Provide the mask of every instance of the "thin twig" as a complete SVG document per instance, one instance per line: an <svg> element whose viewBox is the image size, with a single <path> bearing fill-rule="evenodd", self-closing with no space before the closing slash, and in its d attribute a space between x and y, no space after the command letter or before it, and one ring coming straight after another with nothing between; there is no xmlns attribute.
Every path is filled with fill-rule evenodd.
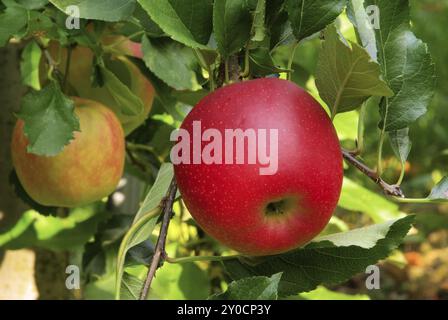
<svg viewBox="0 0 448 320"><path fill-rule="evenodd" d="M160 164L164 162L164 161L163 157L159 156L154 148L148 145L132 143L130 142L126 142L126 146L129 151L132 152L133 150L138 151L142 151L146 152L150 154L155 158L157 159L157 160Z"/></svg>
<svg viewBox="0 0 448 320"><path fill-rule="evenodd" d="M71 46L67 48L67 58L64 75L62 84L62 88L63 92L66 92L68 81L70 71L73 48Z"/></svg>
<svg viewBox="0 0 448 320"><path fill-rule="evenodd" d="M290 56L288 62L288 71L289 71L287 76L288 78L288 80L290 80L292 79L292 75L293 71L292 72L292 67L294 60L295 54L299 45L299 41L297 41L293 46L292 53L291 51Z"/></svg>
<svg viewBox="0 0 448 320"><path fill-rule="evenodd" d="M244 257L243 255L237 254L236 255L224 256L192 256L176 258L171 258L167 256L165 260L169 263L174 264L179 264L195 262L199 261L203 261L218 262L227 260L238 259Z"/></svg>
<svg viewBox="0 0 448 320"><path fill-rule="evenodd" d="M56 77L55 79L57 80L59 84L63 87L63 81L64 77L58 68L58 62L54 60L47 48L38 38L34 38L37 44L43 53L47 62L50 67L52 71L52 75Z"/></svg>
<svg viewBox="0 0 448 320"><path fill-rule="evenodd" d="M249 77L250 73L250 55L249 44L247 44L246 47L244 58L244 69L240 76L241 79L245 79L245 78Z"/></svg>
<svg viewBox="0 0 448 320"><path fill-rule="evenodd" d="M145 282L140 295L140 300L146 300L148 295L149 290L153 279L161 261L161 260L166 258L165 246L169 224L173 213L173 203L174 203L177 191L177 184L174 177L169 187L167 195L162 202L163 218L159 236L157 242L151 264L148 271Z"/></svg>
<svg viewBox="0 0 448 320"><path fill-rule="evenodd" d="M224 72L225 78L224 78L225 80L225 84L229 84L230 80L229 73L229 58L226 58L224 62L225 74Z"/></svg>
<svg viewBox="0 0 448 320"><path fill-rule="evenodd" d="M141 171L146 172L147 172L147 168L146 168L145 164L141 163L132 152L128 146L127 145L125 149L128 156L129 156L129 160L130 160L132 164L139 168Z"/></svg>
<svg viewBox="0 0 448 320"><path fill-rule="evenodd" d="M402 190L401 190L400 186L396 185L391 185L387 183L380 177L376 171L369 168L363 163L357 159L355 155L350 152L346 150L342 150L343 158L349 163L355 167L364 174L381 187L386 195L398 197L403 198L405 197Z"/></svg>

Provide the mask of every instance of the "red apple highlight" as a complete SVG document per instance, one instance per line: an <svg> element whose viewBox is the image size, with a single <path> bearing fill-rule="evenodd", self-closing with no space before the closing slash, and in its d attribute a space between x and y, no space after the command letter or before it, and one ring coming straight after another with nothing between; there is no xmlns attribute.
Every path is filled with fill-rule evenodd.
<svg viewBox="0 0 448 320"><path fill-rule="evenodd" d="M14 130L11 148L13 164L19 179L27 193L37 202L43 205L62 207L75 207L87 204L101 199L114 191L123 173L125 155L124 134L121 124L113 112L108 108L96 102L77 98L73 98L75 103L75 112L79 119L81 132L75 132L75 137L63 151L54 157L47 157L35 155L27 152L28 140L23 131L24 122L19 119Z"/></svg>
<svg viewBox="0 0 448 320"><path fill-rule="evenodd" d="M258 160L255 164L240 164L235 157L232 165L223 163L175 164L175 175L184 201L194 219L208 234L227 246L247 255L270 255L285 252L298 247L310 241L326 226L337 204L340 194L343 176L342 155L338 139L332 123L321 105L305 91L291 82L273 78L248 81L226 86L205 97L190 113L181 126L193 138L193 127L199 120L203 131L216 128L224 138L226 129L259 130L278 130L278 166L274 175L261 175L259 170L267 166ZM201 143L202 149L211 143L211 139L203 139ZM247 162L249 141L245 141L245 158ZM195 149L191 139L189 152L193 155Z"/></svg>

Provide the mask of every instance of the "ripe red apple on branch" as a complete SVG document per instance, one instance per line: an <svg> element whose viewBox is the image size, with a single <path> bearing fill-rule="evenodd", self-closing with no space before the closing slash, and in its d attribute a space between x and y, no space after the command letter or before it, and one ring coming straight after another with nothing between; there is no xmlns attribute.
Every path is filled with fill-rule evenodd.
<svg viewBox="0 0 448 320"><path fill-rule="evenodd" d="M24 122L19 119L15 127L11 146L13 163L18 177L25 190L35 201L43 205L62 207L75 207L87 204L101 199L114 191L123 173L125 155L124 136L122 126L113 112L108 108L96 102L73 97L75 105L75 112L79 119L81 132L74 132L75 138L58 155L51 157L39 156L27 152L28 140L23 132Z"/></svg>
<svg viewBox="0 0 448 320"><path fill-rule="evenodd" d="M342 155L337 135L330 119L322 107L307 92L290 82L278 79L268 78L237 83L221 88L203 99L190 113L181 126L181 131L188 132L191 139L187 150L176 149L181 153L174 156L182 158L185 151L195 158L194 135L194 124L200 122L203 132L209 129L225 138L228 129L254 130L278 130L277 163L277 171L271 175L261 175L259 170L267 166L259 160L253 164L246 162L250 155L249 140L245 141L244 155L245 163L240 163L235 145L231 146L234 161L230 164L224 161L226 149L221 152L222 161L198 163L193 161L175 164L175 176L184 201L192 216L207 233L229 247L245 254L254 255L271 255L291 250L311 240L326 226L337 204L340 194L343 176ZM206 150L208 145L217 142L209 136L202 139L200 151ZM276 150L268 142L266 146L268 154ZM183 143L181 137L177 143Z"/></svg>

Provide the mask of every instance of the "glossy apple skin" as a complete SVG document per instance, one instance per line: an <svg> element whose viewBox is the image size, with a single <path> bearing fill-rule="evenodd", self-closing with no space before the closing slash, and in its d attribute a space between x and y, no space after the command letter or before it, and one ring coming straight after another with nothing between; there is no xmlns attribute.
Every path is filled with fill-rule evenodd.
<svg viewBox="0 0 448 320"><path fill-rule="evenodd" d="M175 165L175 175L184 201L194 219L208 234L227 246L244 254L259 256L282 253L298 247L308 242L321 232L328 222L337 204L340 194L343 176L343 162L339 141L331 121L319 103L305 91L294 84L285 80L266 78L229 85L214 92L200 101L183 122L182 127L192 135L192 122L200 120L203 131L209 128L216 128L224 135L224 129L278 129L278 172L274 175L259 175L260 164L251 165L205 164L183 164ZM266 216L265 209L268 203L291 197L299 204L288 214L281 216Z"/></svg>
<svg viewBox="0 0 448 320"><path fill-rule="evenodd" d="M101 199L114 191L123 173L125 155L124 134L120 122L111 110L96 102L77 98L73 98L75 103L75 112L79 119L81 132L74 132L75 139L57 155L52 157L38 156L27 152L28 141L23 131L24 121L18 120L14 129L11 147L13 164L20 182L30 197L42 205L62 207L75 207L84 205Z"/></svg>

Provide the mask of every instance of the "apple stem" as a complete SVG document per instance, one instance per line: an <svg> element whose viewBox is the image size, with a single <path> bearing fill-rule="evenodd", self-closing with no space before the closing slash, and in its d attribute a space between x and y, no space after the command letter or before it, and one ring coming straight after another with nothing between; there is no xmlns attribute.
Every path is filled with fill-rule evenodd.
<svg viewBox="0 0 448 320"><path fill-rule="evenodd" d="M194 256L175 258L166 257L166 262L173 264L179 263L178 264L195 262L202 261L212 261L219 262L219 261L235 259L243 257L242 255L238 255L220 256Z"/></svg>
<svg viewBox="0 0 448 320"><path fill-rule="evenodd" d="M291 81L292 77L292 73L293 73L292 67L294 60L295 55L299 44L299 41L295 42L297 43L294 43L292 50L289 57L288 64L288 72L287 79Z"/></svg>
<svg viewBox="0 0 448 320"><path fill-rule="evenodd" d="M447 202L448 201L444 199L440 199L420 198L407 198L393 197L393 200L400 203L415 204L426 204L430 203L435 204L446 204Z"/></svg>
<svg viewBox="0 0 448 320"><path fill-rule="evenodd" d="M358 152L358 154L361 154L364 150L364 143L365 123L365 119L367 107L366 102L364 102L361 106L360 108L358 122L357 140L357 144L356 148Z"/></svg>
<svg viewBox="0 0 448 320"><path fill-rule="evenodd" d="M244 69L240 76L243 79L248 78L250 74L250 59L249 44L247 44L246 47L244 61Z"/></svg>
<svg viewBox="0 0 448 320"><path fill-rule="evenodd" d="M378 148L377 165L377 171L380 176L383 172L382 158L384 141L385 141L385 131L386 130L382 129L380 135Z"/></svg>
<svg viewBox="0 0 448 320"><path fill-rule="evenodd" d="M383 192L387 195L396 197L401 198L405 198L404 194L399 185L391 185L385 182L378 174L375 170L373 170L357 159L355 155L350 152L346 150L342 149L342 153L345 160L356 168L368 177L383 189Z"/></svg>
<svg viewBox="0 0 448 320"><path fill-rule="evenodd" d="M383 166L382 162L383 152L383 147L385 140L386 131L386 127L388 116L389 97L385 97L385 107L386 105L385 112L383 122L380 135L377 154L377 167L378 175L381 176L383 172Z"/></svg>
<svg viewBox="0 0 448 320"><path fill-rule="evenodd" d="M226 58L224 62L225 68L225 84L229 84L230 80L229 71L229 58Z"/></svg>
<svg viewBox="0 0 448 320"><path fill-rule="evenodd" d="M208 71L209 75L210 89L209 91L211 92L215 91L216 88L214 76L214 68L211 66L209 66Z"/></svg>
<svg viewBox="0 0 448 320"><path fill-rule="evenodd" d="M173 177L167 193L167 195L161 203L161 207L163 212L162 224L160 229L160 233L157 241L153 257L146 277L145 282L140 295L140 300L146 300L148 295L149 290L153 279L162 259L166 259L166 255L165 248L169 224L172 217L174 213L173 210L173 205L176 197L177 189L177 184L175 178Z"/></svg>
<svg viewBox="0 0 448 320"><path fill-rule="evenodd" d="M406 164L405 162L401 162L401 169L399 178L396 184L397 185L401 185L402 183L406 172L406 168L405 164Z"/></svg>
<svg viewBox="0 0 448 320"><path fill-rule="evenodd" d="M63 76L58 68L58 62L54 60L47 48L38 37L34 37L35 41L37 45L38 45L44 56L50 69L50 73L49 76L51 80L58 82L58 83L63 89Z"/></svg>
<svg viewBox="0 0 448 320"><path fill-rule="evenodd" d="M213 92L215 89L214 70L212 66L207 63L202 52L198 49L194 49L194 52L197 59L201 67L207 71L209 75L209 80L210 92Z"/></svg>

